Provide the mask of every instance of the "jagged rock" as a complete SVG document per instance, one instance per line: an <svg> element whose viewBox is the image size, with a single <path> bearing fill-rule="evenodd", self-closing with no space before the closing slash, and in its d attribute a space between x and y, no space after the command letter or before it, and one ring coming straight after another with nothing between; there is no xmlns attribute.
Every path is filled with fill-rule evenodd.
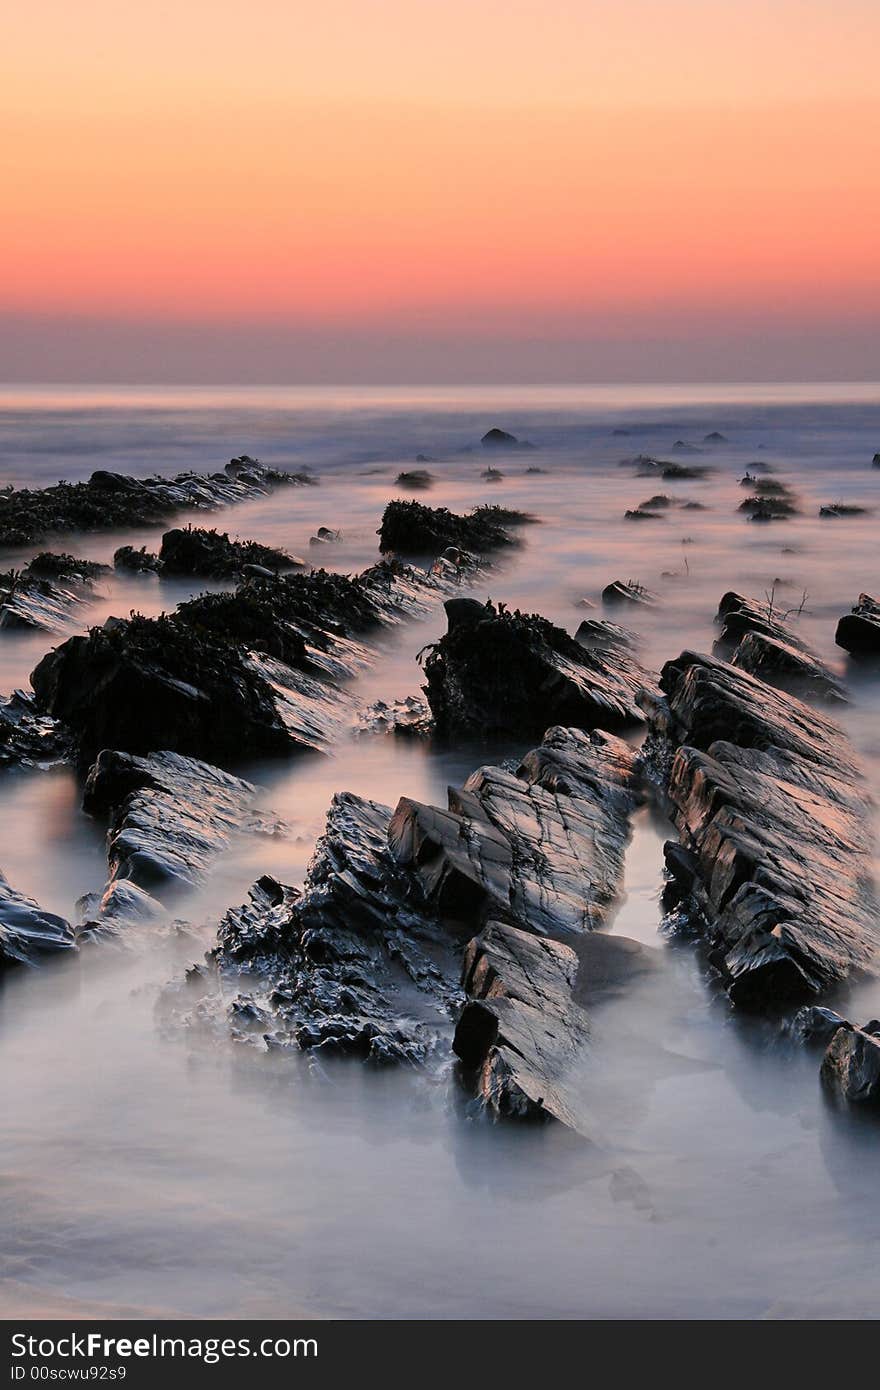
<svg viewBox="0 0 880 1390"><path fill-rule="evenodd" d="M58 761L66 757L70 749L71 738L56 720L40 713L32 695L16 690L7 700L0 699L0 766L38 766Z"/></svg>
<svg viewBox="0 0 880 1390"><path fill-rule="evenodd" d="M734 1002L749 1007L771 1007L819 994L869 966L877 945L871 872L872 847L867 792L857 761L840 729L819 712L732 665L707 656L686 652L662 669L660 684L668 699L652 703L652 729L676 749L667 788L673 816L688 856L685 882L674 896L689 900L688 921L702 929L712 950L710 956ZM668 856L667 866L674 875L679 863Z"/></svg>
<svg viewBox="0 0 880 1390"><path fill-rule="evenodd" d="M379 532L381 552L407 555L437 555L450 546L478 553L484 553L516 544L516 540L506 528L533 521L528 514L499 507L482 506L465 515L459 515L444 508L431 508L417 501L391 501L385 510Z"/></svg>
<svg viewBox="0 0 880 1390"><path fill-rule="evenodd" d="M527 615L471 600L453 600L446 603L448 631L429 651L424 661L425 691L438 731L443 737L451 734L486 737L538 738L549 725L558 723L590 728L620 729L644 722L635 697L650 678L634 658L617 646L613 654L599 646L586 647L539 615Z"/></svg>
<svg viewBox="0 0 880 1390"><path fill-rule="evenodd" d="M851 1028L852 1026L845 1018L829 1008L813 1005L805 1005L799 1009L788 1023L787 1032L798 1041L808 1046L821 1046L825 1048L839 1028Z"/></svg>
<svg viewBox="0 0 880 1390"><path fill-rule="evenodd" d="M281 550L252 541L231 540L228 533L189 526L170 530L163 536L159 560L165 573L175 576L193 576L218 579L225 578L257 566L272 575L281 571L304 566L303 561Z"/></svg>
<svg viewBox="0 0 880 1390"><path fill-rule="evenodd" d="M665 519L654 510L646 510L640 509L627 510L624 514L624 519L639 521L661 521Z"/></svg>
<svg viewBox="0 0 880 1390"><path fill-rule="evenodd" d="M342 534L341 530L329 528L325 526L318 527L316 535L312 536L309 541L310 547L318 547L341 542L342 538Z"/></svg>
<svg viewBox="0 0 880 1390"><path fill-rule="evenodd" d="M64 721L75 733L83 758L90 760L104 747L142 755L163 748L222 764L246 757L281 756L301 751L326 751L351 713L351 699L339 686L370 661L368 649L356 637L427 612L453 585L443 575L425 574L386 561L353 578L320 570L263 581L250 579L233 592L203 595L158 618L111 619L84 637L74 637L44 657L31 676L40 709Z"/></svg>
<svg viewBox="0 0 880 1390"><path fill-rule="evenodd" d="M604 588L601 595L603 603L610 604L617 604L628 603L642 605L650 605L656 602L656 598L642 585L632 580L625 581L615 580Z"/></svg>
<svg viewBox="0 0 880 1390"><path fill-rule="evenodd" d="M108 848L109 879L97 913L102 920L149 919L163 914L163 906L182 892L203 883L212 864L238 830L274 828L253 812L257 788L208 764L164 750L144 758L105 749L90 770L84 787L83 808L90 814L109 817Z"/></svg>
<svg viewBox="0 0 880 1390"><path fill-rule="evenodd" d="M456 1049L475 1070L478 1096L499 1113L525 1117L537 1110L589 1134L589 1117L576 1099L584 1074L559 1070L563 1058L573 1059L586 1032L586 1008L653 965L638 944L589 934L604 923L621 893L629 815L637 799L636 753L610 735L554 728L513 775L496 768L481 768L461 791L451 792L448 813L403 799L394 811L345 792L335 796L302 893L265 879L255 886L249 904L226 915L213 956L175 993L174 1007L195 1019L221 1020L236 1036L323 1052L340 1051L373 1061L424 1062L431 1054L448 1055L455 1016L466 998L459 980L465 955L465 989L482 1010L504 1015L503 1027L476 1032L472 1007L467 1005L456 1028Z"/></svg>
<svg viewBox="0 0 880 1390"><path fill-rule="evenodd" d="M255 459L234 459L223 474L183 473L167 479L151 478L140 480L99 469L87 482L71 484L64 482L42 490L21 489L5 492L0 516L0 546L13 547L33 544L52 534L113 530L158 524L180 511L195 509L210 510L266 494L278 486L307 484L313 481L307 474L296 474L260 465Z"/></svg>
<svg viewBox="0 0 880 1390"><path fill-rule="evenodd" d="M838 1028L833 1034L822 1062L821 1079L827 1090L837 1101L858 1107L880 1107L880 1038L862 1029L854 1028Z"/></svg>
<svg viewBox="0 0 880 1390"><path fill-rule="evenodd" d="M846 699L842 685L835 675L785 623L771 611L770 606L744 597L732 591L724 595L719 605L717 620L723 628L717 649L730 652L732 664L773 685L805 699L840 702Z"/></svg>
<svg viewBox="0 0 880 1390"><path fill-rule="evenodd" d="M45 911L33 900L15 891L0 871L0 971L11 965L20 964L35 965L47 954L73 950L76 946L76 934L71 925L61 917Z"/></svg>
<svg viewBox="0 0 880 1390"><path fill-rule="evenodd" d="M433 727L429 709L425 701L417 697L410 696L390 703L380 700L359 713L357 733L390 735L410 739L424 739L431 734Z"/></svg>
<svg viewBox="0 0 880 1390"><path fill-rule="evenodd" d="M77 609L93 597L93 580L105 570L105 566L64 554L46 552L37 556L21 571L12 570L0 575L0 629L35 629L53 632L68 629Z"/></svg>
<svg viewBox="0 0 880 1390"><path fill-rule="evenodd" d="M627 817L635 803L635 753L621 740L605 733L555 728L548 732L543 743L526 756L515 775L497 767L482 767L459 789L450 789L447 811L402 797L392 821L388 837L398 863L412 868L430 903L444 918L481 924L490 918L504 920L544 936L591 929L602 923L620 891L624 853L629 835Z"/></svg>
<svg viewBox="0 0 880 1390"><path fill-rule="evenodd" d="M836 644L846 650L855 659L873 659L880 656L880 602L866 593L862 593L850 614L845 615L839 620L835 637Z"/></svg>
<svg viewBox="0 0 880 1390"><path fill-rule="evenodd" d="M618 648L626 650L633 650L638 646L639 640L638 635L628 629L606 620L594 619L584 619L580 624L575 634L575 640L587 647L596 647L605 649Z"/></svg>

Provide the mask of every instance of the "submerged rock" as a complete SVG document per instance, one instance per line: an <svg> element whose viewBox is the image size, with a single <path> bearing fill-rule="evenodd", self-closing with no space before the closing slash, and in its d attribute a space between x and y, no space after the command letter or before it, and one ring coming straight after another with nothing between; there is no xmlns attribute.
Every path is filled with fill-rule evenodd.
<svg viewBox="0 0 880 1390"><path fill-rule="evenodd" d="M73 950L76 946L76 934L73 927L64 918L45 911L33 900L15 891L0 871L0 971L9 966L20 964L33 965L49 954Z"/></svg>
<svg viewBox="0 0 880 1390"><path fill-rule="evenodd" d="M838 502L821 506L819 510L819 516L823 518L843 518L870 514L870 508L860 505Z"/></svg>
<svg viewBox="0 0 880 1390"><path fill-rule="evenodd" d="M396 480L397 485L408 490L427 490L432 486L436 478L426 469L417 469L399 473Z"/></svg>
<svg viewBox="0 0 880 1390"><path fill-rule="evenodd" d="M656 602L655 596L649 592L645 586L633 580L622 581L615 580L604 588L601 595L603 603L612 605L623 604L632 604L648 606Z"/></svg>
<svg viewBox="0 0 880 1390"><path fill-rule="evenodd" d="M835 637L836 644L847 651L855 659L875 659L880 657L880 602L866 593L862 593L850 614L845 615L839 620Z"/></svg>
<svg viewBox="0 0 880 1390"><path fill-rule="evenodd" d="M33 544L52 534L114 530L158 524L185 509L211 510L266 494L279 486L300 485L315 481L308 476L268 467L248 457L232 460L223 473L209 474L183 473L167 479L158 478L136 479L103 470L96 471L88 481L71 484L64 482L42 490L23 489L6 491L0 511L0 546L13 547Z"/></svg>
<svg viewBox="0 0 880 1390"><path fill-rule="evenodd" d="M465 515L460 515L443 508L431 508L417 501L399 501L390 502L385 510L379 532L381 552L408 555L437 555L450 546L477 553L484 553L516 544L516 539L507 528L534 521L528 514L499 507L482 506Z"/></svg>
<svg viewBox="0 0 880 1390"><path fill-rule="evenodd" d="M728 663L686 651L662 670L660 684L668 699L652 705L652 727L676 750L669 777L668 797L686 856L678 845L667 848L667 867L679 883L673 896L684 903L689 924L701 930L710 945L710 956L735 1004L766 1009L815 996L868 968L878 944L871 872L872 850L868 793L853 752L839 728L814 709Z"/></svg>
<svg viewBox="0 0 880 1390"><path fill-rule="evenodd" d="M445 737L453 734L489 738L535 738L551 724L568 724L587 729L597 727L616 730L644 722L635 698L650 678L636 660L617 644L613 653L599 645L587 647L540 616L508 611L504 605L480 604L467 598L446 601L448 632L429 650L423 664L426 680L425 692L439 733Z"/></svg>

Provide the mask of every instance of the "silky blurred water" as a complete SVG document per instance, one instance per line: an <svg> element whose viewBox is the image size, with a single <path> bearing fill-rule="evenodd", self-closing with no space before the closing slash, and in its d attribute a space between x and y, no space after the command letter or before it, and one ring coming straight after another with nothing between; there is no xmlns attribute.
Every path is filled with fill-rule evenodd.
<svg viewBox="0 0 880 1390"><path fill-rule="evenodd" d="M268 1056L163 1030L154 1013L160 988L209 944L217 918L263 871L300 882L333 792L346 788L393 805L402 794L438 802L480 762L525 751L517 748L439 750L352 733L330 757L246 769L290 828L285 838L240 837L201 892L180 908L192 930L137 930L68 964L6 976L0 998L2 1109L0 1308L13 1312L251 1316L874 1316L880 1131L828 1114L818 1088L818 1061L733 1018L704 981L692 950L657 937L663 827L643 813L627 861L628 898L614 926L662 953L659 979L599 1011L595 1021L597 1146L574 1145L560 1132L521 1133L470 1119L453 1082ZM423 452L437 483L423 500L459 509L494 500L541 518L473 592L548 615L572 631L611 578L636 578L658 594L657 607L619 615L643 637L645 661L656 667L686 646L709 649L718 599L729 588L804 609L797 628L848 681L854 698L842 718L880 795L880 679L849 671L833 639L837 618L878 581L877 515L820 521L818 506L841 499L880 507L880 387L829 387L485 391L0 391L0 487L81 478L100 466L141 474L217 468L241 451L315 473L318 487L285 490L224 513L212 523L352 573L376 559L376 529L398 473ZM0 781L0 867L14 885L65 916L104 879L103 829L82 815L73 773L8 771ZM353 690L362 703L419 692L417 652L443 630L442 614L388 635ZM83 620L170 608L191 591L181 583L109 575ZM737 513L744 467L761 459L799 495L799 517L761 527ZM0 692L21 686L52 638L0 635ZM658 484L617 465L637 453L712 466L707 479ZM705 511L672 510L657 522L627 523L622 513L659 490L703 503ZM494 424L532 441L537 450L487 458L477 441ZM108 560L121 537L63 538L64 549ZM880 1013L880 990L868 984L847 1004L860 1019ZM318 525L343 528L341 544L309 550ZM123 537L126 543L158 545L158 531ZM497 484L480 477L489 460L505 474ZM28 557L0 554L0 568ZM717 429L729 443L702 444ZM704 452L674 450L679 438Z"/></svg>

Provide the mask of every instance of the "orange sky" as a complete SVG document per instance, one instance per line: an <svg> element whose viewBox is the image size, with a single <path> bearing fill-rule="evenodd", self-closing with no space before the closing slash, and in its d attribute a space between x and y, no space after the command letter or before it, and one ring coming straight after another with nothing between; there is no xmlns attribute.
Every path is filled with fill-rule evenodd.
<svg viewBox="0 0 880 1390"><path fill-rule="evenodd" d="M875 70L880 44L880 4L864 0L506 0L325 0L320 7L280 0L188 0L151 9L98 0L45 0L11 14L0 59L2 195L0 314L29 318L163 323L252 323L417 335L504 332L512 342L585 333L598 322L611 337L637 333L640 315L681 335L693 315L829 325L869 324L880 310L880 109Z"/></svg>

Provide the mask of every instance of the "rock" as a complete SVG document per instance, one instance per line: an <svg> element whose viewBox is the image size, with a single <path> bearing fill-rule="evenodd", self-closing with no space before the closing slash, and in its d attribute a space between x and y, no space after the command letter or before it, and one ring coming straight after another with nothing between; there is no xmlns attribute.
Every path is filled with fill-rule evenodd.
<svg viewBox="0 0 880 1390"><path fill-rule="evenodd" d="M798 1041L808 1046L821 1045L824 1049L839 1028L851 1029L852 1025L840 1015L831 1009L820 1006L805 1005L797 1011L787 1026L787 1031Z"/></svg>
<svg viewBox="0 0 880 1390"><path fill-rule="evenodd" d="M874 659L880 656L880 602L866 593L861 593L850 614L844 616L839 620L835 637L836 644L844 649L855 659Z"/></svg>
<svg viewBox="0 0 880 1390"><path fill-rule="evenodd" d="M115 530L127 527L140 528L160 523L181 510L210 510L267 494L278 486L301 485L314 481L306 474L295 474L261 465L255 460L233 460L224 474L183 473L170 478L134 479L99 469L87 482L71 484L64 482L42 490L23 489L6 492L0 514L0 546L15 547L35 544L50 534Z"/></svg>
<svg viewBox="0 0 880 1390"><path fill-rule="evenodd" d="M497 767L483 767L472 775L461 790L451 789L446 811L404 797L397 805L388 835L397 863L411 868L429 904L443 919L480 926L490 919L507 921L533 933L550 936L591 930L604 922L621 889L624 851L629 838L628 817L637 800L634 752L621 740L603 733L551 728L542 744L526 756L515 775Z"/></svg>
<svg viewBox="0 0 880 1390"><path fill-rule="evenodd" d="M823 518L844 518L869 514L871 509L863 506L838 502L820 507L819 516Z"/></svg>
<svg viewBox="0 0 880 1390"><path fill-rule="evenodd" d="M730 590L719 603L717 619L723 629L716 649L731 653L731 663L767 682L802 698L838 703L846 699L842 685L834 674L767 604L752 600Z"/></svg>
<svg viewBox="0 0 880 1390"><path fill-rule="evenodd" d="M831 1037L821 1065L821 1079L828 1092L836 1101L857 1107L875 1108L880 1106L880 1039L868 1032L857 1028L838 1028Z"/></svg>
<svg viewBox="0 0 880 1390"><path fill-rule="evenodd" d="M265 829L267 824L252 813L257 788L208 764L164 750L144 758L105 749L90 770L84 787L83 807L88 813L110 818L108 837L109 880L97 914L102 920L149 919L162 915L163 905L204 882L212 864L227 847L233 835L247 829Z"/></svg>
<svg viewBox="0 0 880 1390"><path fill-rule="evenodd" d="M821 713L726 662L689 652L663 667L660 684L668 699L651 705L651 727L675 752L667 784L674 822L689 856L688 880L675 897L688 900L686 916L707 938L711 957L733 1002L749 1008L772 1008L820 994L867 968L878 945L871 879L872 846L867 792L858 763L841 730Z"/></svg>
<svg viewBox="0 0 880 1390"><path fill-rule="evenodd" d="M521 441L513 435L497 427L489 430L481 439L481 444L484 449L511 450L533 449L535 446L526 441Z"/></svg>
<svg viewBox="0 0 880 1390"><path fill-rule="evenodd" d="M9 630L33 629L54 632L68 630L80 607L94 597L93 580L105 570L105 566L64 554L45 552L35 557L22 571L11 570L0 576L0 629Z"/></svg>
<svg viewBox="0 0 880 1390"><path fill-rule="evenodd" d="M596 647L607 650L615 648L633 651L638 645L638 636L630 630L606 620L592 619L585 619L580 624L575 634L575 640L587 647Z"/></svg>
<svg viewBox="0 0 880 1390"><path fill-rule="evenodd" d="M624 519L639 521L661 521L665 519L655 511L651 510L636 509L624 511Z"/></svg>
<svg viewBox="0 0 880 1390"><path fill-rule="evenodd" d="M158 573L163 567L158 555L147 551L146 546L138 548L129 545L118 548L114 553L114 568L136 573Z"/></svg>
<svg viewBox="0 0 880 1390"><path fill-rule="evenodd" d="M237 1037L272 1046L345 1053L373 1062L443 1063L455 1035L455 1050L466 1062L479 1100L497 1113L523 1119L540 1113L589 1134L591 1122L580 1095L586 1085L581 1056L590 1004L654 967L649 953L635 943L589 934L604 923L620 894L629 815L636 801L636 754L611 736L554 728L514 774L484 767L451 797L448 813L403 799L394 811L344 792L335 797L302 892L262 879L245 907L226 914L212 958L173 993L173 1009L194 1021L219 1021Z"/></svg>
<svg viewBox="0 0 880 1390"><path fill-rule="evenodd" d="M359 713L356 733L361 734L379 734L411 739L427 739L434 730L428 706L424 700L411 696L390 703L380 700Z"/></svg>
<svg viewBox="0 0 880 1390"><path fill-rule="evenodd" d="M0 970L16 964L36 965L48 954L70 951L76 948L76 934L71 925L61 917L45 911L33 900L15 891L0 871Z"/></svg>
<svg viewBox="0 0 880 1390"><path fill-rule="evenodd" d="M660 464L662 479L667 480L698 480L706 478L710 474L710 469L704 466L686 465L674 463Z"/></svg>
<svg viewBox="0 0 880 1390"><path fill-rule="evenodd" d="M603 603L614 605L624 603L628 603L648 606L656 603L656 598L642 585L632 580L623 581L615 580L604 588L601 595Z"/></svg>
<svg viewBox="0 0 880 1390"><path fill-rule="evenodd" d="M260 568L271 577L281 571L303 566L304 562L278 549L252 541L232 541L227 533L189 526L167 531L162 539L159 561L164 573L174 576L221 579L230 577L247 569Z"/></svg>
<svg viewBox="0 0 880 1390"><path fill-rule="evenodd" d="M321 570L246 582L233 592L205 594L158 618L111 619L84 637L73 637L43 658L31 677L40 710L62 720L75 733L82 757L90 762L103 747L142 755L163 748L223 765L249 757L283 756L302 751L326 751L352 713L352 701L340 685L370 661L370 652L358 638L411 617L422 616L458 582L386 561L352 578Z"/></svg>
<svg viewBox="0 0 880 1390"><path fill-rule="evenodd" d="M311 547L316 547L331 544L339 543L342 539L342 534L341 530L336 530L323 526L319 527L315 536L311 537L309 543Z"/></svg>
<svg viewBox="0 0 880 1390"><path fill-rule="evenodd" d="M401 472L397 477L396 481L397 485L408 490L427 490L432 486L435 480L433 475L426 469L420 469Z"/></svg>
<svg viewBox="0 0 880 1390"><path fill-rule="evenodd" d="M379 532L381 552L405 555L437 555L450 545L479 554L517 544L507 528L534 521L528 514L499 507L483 506L466 515L459 515L442 508L430 508L418 502L391 501L385 510Z"/></svg>
<svg viewBox="0 0 880 1390"><path fill-rule="evenodd" d="M720 444L729 442L723 434L717 431L712 431L704 436L703 441L704 443L713 444Z"/></svg>
<svg viewBox="0 0 880 1390"><path fill-rule="evenodd" d="M32 695L16 690L7 700L0 699L0 766L34 766L45 765L65 759L70 749L70 737L57 721L40 713Z"/></svg>
<svg viewBox="0 0 880 1390"><path fill-rule="evenodd" d="M613 651L598 645L587 647L538 615L527 615L488 603L479 611L473 600L446 602L448 631L427 653L423 663L426 680L425 691L439 735L485 738L536 738L552 723L568 724L587 729L596 727L617 730L644 722L635 697L650 677L633 657L617 645Z"/></svg>
<svg viewBox="0 0 880 1390"><path fill-rule="evenodd" d="M880 453L875 453L873 457L872 463L872 467L876 468L880 468Z"/></svg>
<svg viewBox="0 0 880 1390"><path fill-rule="evenodd" d="M666 510L676 505L676 500L664 494L657 494L648 499L640 504L638 510L642 512L651 511Z"/></svg>
<svg viewBox="0 0 880 1390"><path fill-rule="evenodd" d="M481 478L485 481L493 483L501 482L505 475L500 471L494 468L486 468L481 474Z"/></svg>

